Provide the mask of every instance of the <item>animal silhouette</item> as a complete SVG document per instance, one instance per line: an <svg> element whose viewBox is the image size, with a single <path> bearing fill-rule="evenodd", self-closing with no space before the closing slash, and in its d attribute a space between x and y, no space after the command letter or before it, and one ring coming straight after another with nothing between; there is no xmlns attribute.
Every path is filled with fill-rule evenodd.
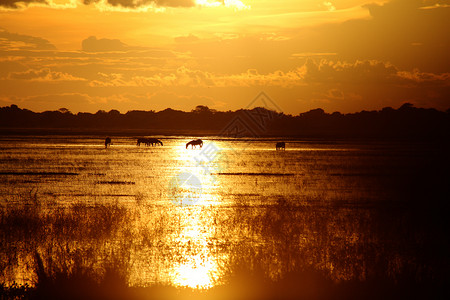
<svg viewBox="0 0 450 300"><path fill-rule="evenodd" d="M141 143L146 144L147 139L145 138L138 138L137 141L137 146L140 146Z"/></svg>
<svg viewBox="0 0 450 300"><path fill-rule="evenodd" d="M140 143L146 144L147 139L145 138L138 138L137 141L137 146L139 146L142 144Z"/></svg>
<svg viewBox="0 0 450 300"><path fill-rule="evenodd" d="M285 142L277 142L276 145L276 150L285 150Z"/></svg>
<svg viewBox="0 0 450 300"><path fill-rule="evenodd" d="M105 148L106 148L111 145L111 138L109 137L108 136L105 140Z"/></svg>
<svg viewBox="0 0 450 300"><path fill-rule="evenodd" d="M203 141L200 139L196 139L191 141L186 144L186 150L190 144L191 148L192 146L192 149L196 148L196 146L199 146L200 148L201 149L203 145Z"/></svg>
<svg viewBox="0 0 450 300"><path fill-rule="evenodd" d="M153 146L155 145L155 146L159 145L163 146L163 145L162 141L159 140L155 138L149 138L148 141L149 145L150 143L152 147Z"/></svg>
<svg viewBox="0 0 450 300"><path fill-rule="evenodd" d="M147 146L154 146L159 145L163 146L163 142L155 138L138 138L137 141L137 146L140 146L141 143L145 144Z"/></svg>

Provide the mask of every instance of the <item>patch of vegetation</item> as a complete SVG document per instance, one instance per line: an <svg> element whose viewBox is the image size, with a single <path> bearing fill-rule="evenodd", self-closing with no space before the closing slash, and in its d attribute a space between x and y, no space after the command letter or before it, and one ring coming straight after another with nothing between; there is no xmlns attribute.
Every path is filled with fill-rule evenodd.
<svg viewBox="0 0 450 300"><path fill-rule="evenodd" d="M1 299L173 299L189 297L195 299L213 298L234 299L367 299L434 298L447 291L449 280L446 275L449 264L447 253L450 248L445 230L433 223L418 218L417 209L404 203L359 205L353 206L349 203L317 201L309 202L294 201L281 197L251 206L243 194L232 207L196 206L181 208L152 206L140 201L134 205L124 206L117 203L98 204L78 203L62 206L42 198L33 192L7 203L0 209L0 232L2 244L0 252L3 283L0 287ZM187 288L176 288L168 284L154 284L149 287L135 287L130 281L143 257L150 259L155 257L171 262L184 262L187 258L201 253L201 247L207 247L208 252L221 263L221 277L216 286L208 290L198 290ZM196 239L195 235L183 242L183 230L191 225L194 219L200 224L199 231L208 233L206 239ZM14 274L29 273L28 281L14 283Z"/></svg>

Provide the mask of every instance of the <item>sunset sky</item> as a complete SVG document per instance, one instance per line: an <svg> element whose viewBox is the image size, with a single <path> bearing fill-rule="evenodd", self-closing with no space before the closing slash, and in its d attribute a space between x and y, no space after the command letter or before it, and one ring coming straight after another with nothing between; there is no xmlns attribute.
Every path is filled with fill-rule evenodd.
<svg viewBox="0 0 450 300"><path fill-rule="evenodd" d="M116 109L123 113L132 110L162 110L168 107L189 111L199 104L219 110L234 110L245 107L263 90L285 113L295 114L320 107L328 111L352 112L377 109L389 106L396 108L407 101L419 107L432 107L444 110L450 108L450 0L391 0L387 1L365 0L149 0L0 0L0 106L16 105L36 111L55 110L64 107L75 113Z"/></svg>

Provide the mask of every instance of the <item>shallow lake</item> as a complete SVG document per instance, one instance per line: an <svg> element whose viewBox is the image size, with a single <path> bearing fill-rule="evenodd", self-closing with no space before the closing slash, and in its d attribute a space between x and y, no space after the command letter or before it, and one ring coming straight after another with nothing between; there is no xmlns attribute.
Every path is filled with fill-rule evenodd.
<svg viewBox="0 0 450 300"><path fill-rule="evenodd" d="M427 252L434 252L444 240L433 224L416 222L418 201L430 202L439 201L440 180L444 181L433 164L442 154L440 149L426 143L364 140L286 140L286 150L275 150L276 142L283 139L228 139L216 137L203 138L203 148L186 148L186 143L195 137L160 136L163 146L136 146L136 137L112 137L112 145L105 149L103 136L2 136L0 140L0 202L2 209L2 275L5 282L34 283L33 258L37 252L49 264L68 263L72 269L78 264L102 271L106 262L120 269L130 286L147 286L157 283L198 288L206 288L226 283L228 277L243 270L277 280L289 273L312 268L335 281L380 277L393 279L412 274L428 274L429 270L439 275L439 264ZM437 238L427 236L428 231L433 231ZM15 220L23 213L22 221Z"/></svg>

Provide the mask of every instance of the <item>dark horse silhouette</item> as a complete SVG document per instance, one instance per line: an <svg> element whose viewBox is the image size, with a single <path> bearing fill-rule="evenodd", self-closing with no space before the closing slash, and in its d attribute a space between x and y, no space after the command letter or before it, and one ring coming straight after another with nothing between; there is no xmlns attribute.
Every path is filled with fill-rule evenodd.
<svg viewBox="0 0 450 300"><path fill-rule="evenodd" d="M111 138L109 137L108 136L105 140L105 148L106 148L111 145Z"/></svg>
<svg viewBox="0 0 450 300"><path fill-rule="evenodd" d="M146 144L144 145L148 146L152 145L150 146L159 145L163 146L163 143L159 140L155 138L138 138L137 141L137 146L140 146L141 143Z"/></svg>
<svg viewBox="0 0 450 300"><path fill-rule="evenodd" d="M276 150L281 150L281 149L285 150L285 142L277 142L276 145Z"/></svg>
<svg viewBox="0 0 450 300"><path fill-rule="evenodd" d="M199 149L201 149L203 145L203 141L200 139L196 139L191 141L186 144L186 150L190 144L191 148L192 146L192 150L194 147L195 149L197 145L201 148Z"/></svg>
<svg viewBox="0 0 450 300"><path fill-rule="evenodd" d="M149 138L148 141L149 145L150 143L152 147L153 146L155 145L155 146L159 145L163 146L163 145L162 141L159 140L155 138Z"/></svg>
<svg viewBox="0 0 450 300"><path fill-rule="evenodd" d="M137 146L140 146L141 143L146 144L147 144L147 140L149 139L143 138L138 138L137 141Z"/></svg>

